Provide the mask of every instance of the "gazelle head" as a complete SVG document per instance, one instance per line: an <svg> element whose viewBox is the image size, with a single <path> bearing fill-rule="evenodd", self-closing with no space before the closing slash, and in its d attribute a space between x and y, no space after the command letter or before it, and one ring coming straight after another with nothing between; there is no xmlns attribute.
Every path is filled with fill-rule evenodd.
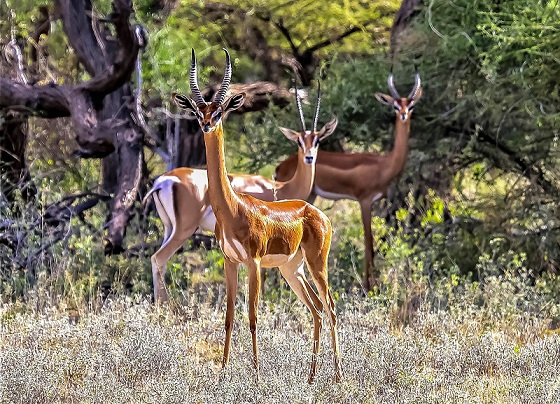
<svg viewBox="0 0 560 404"><path fill-rule="evenodd" d="M223 80L219 90L215 94L211 102L206 102L203 98L197 82L197 66L195 52L192 48L192 59L190 71L190 86L192 98L181 94L173 93L172 98L180 108L191 111L197 118L201 128L204 133L208 133L214 131L217 126L222 124L225 115L243 105L245 98L245 93L236 94L224 100L230 84L232 70L230 56L227 50L224 49L226 56L226 66Z"/></svg>
<svg viewBox="0 0 560 404"><path fill-rule="evenodd" d="M296 102L299 112L302 129L301 131L297 131L279 126L280 131L290 140L296 143L303 153L303 161L307 164L313 164L316 160L319 142L334 132L338 123L338 119L335 117L321 128L321 130L317 131L317 127L321 95L319 81L318 88L317 103L313 123L313 131L306 130L301 101L298 94L297 83L295 87Z"/></svg>
<svg viewBox="0 0 560 404"><path fill-rule="evenodd" d="M376 99L382 103L388 105L393 106L398 118L403 123L409 120L416 103L420 98L422 94L421 81L418 71L416 74L414 86L408 97L404 98L399 95L393 83L393 73L391 72L388 78L388 86L391 96L383 93L375 93Z"/></svg>

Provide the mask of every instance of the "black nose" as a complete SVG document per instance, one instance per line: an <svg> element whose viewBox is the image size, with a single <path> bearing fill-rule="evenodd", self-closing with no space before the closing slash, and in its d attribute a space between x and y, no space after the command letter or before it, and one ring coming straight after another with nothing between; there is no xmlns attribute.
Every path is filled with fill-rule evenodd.
<svg viewBox="0 0 560 404"><path fill-rule="evenodd" d="M305 156L305 161L307 164L311 164L313 161L313 156Z"/></svg>
<svg viewBox="0 0 560 404"><path fill-rule="evenodd" d="M206 123L202 125L202 128L203 132L209 132L210 130L210 124L208 123Z"/></svg>
<svg viewBox="0 0 560 404"><path fill-rule="evenodd" d="M407 114L401 114L401 119L402 121L406 120L407 116Z"/></svg>

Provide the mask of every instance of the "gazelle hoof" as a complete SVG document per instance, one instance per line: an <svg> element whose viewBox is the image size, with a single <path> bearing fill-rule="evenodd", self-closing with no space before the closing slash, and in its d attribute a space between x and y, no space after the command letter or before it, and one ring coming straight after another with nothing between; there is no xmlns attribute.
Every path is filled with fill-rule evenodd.
<svg viewBox="0 0 560 404"><path fill-rule="evenodd" d="M342 375L341 371L337 371L335 377L335 383L340 383L342 380Z"/></svg>

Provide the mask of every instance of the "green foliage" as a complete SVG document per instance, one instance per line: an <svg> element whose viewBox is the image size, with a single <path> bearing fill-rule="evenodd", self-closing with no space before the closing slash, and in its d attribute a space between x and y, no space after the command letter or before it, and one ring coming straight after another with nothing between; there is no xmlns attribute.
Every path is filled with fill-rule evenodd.
<svg viewBox="0 0 560 404"><path fill-rule="evenodd" d="M0 14L3 16L0 20L0 34L8 36L12 30L16 37L27 37L34 29L32 22L40 15L39 8L42 6L49 6L50 2L47 0L5 0L0 3Z"/></svg>

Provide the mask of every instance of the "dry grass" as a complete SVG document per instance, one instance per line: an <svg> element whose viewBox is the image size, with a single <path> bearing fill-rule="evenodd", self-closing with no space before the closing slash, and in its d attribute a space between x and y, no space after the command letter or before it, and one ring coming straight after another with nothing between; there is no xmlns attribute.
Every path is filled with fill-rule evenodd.
<svg viewBox="0 0 560 404"><path fill-rule="evenodd" d="M332 353L327 326L322 332L323 350L320 356L317 381L311 386L306 383L311 350L311 317L299 303L267 311L263 307L259 319L259 343L261 355L261 381L257 383L252 367L250 337L245 307L241 304L237 311L232 354L228 368L223 372L220 367L223 338L223 311L195 303L185 306L157 309L147 302L121 299L107 303L98 311L83 309L78 319L68 315L64 308L54 308L46 313L19 313L20 307L12 304L1 307L0 358L0 398L2 402L112 402L158 403L191 402L288 402L292 403L371 402L409 402L552 403L560 401L560 337L554 333L546 335L542 324L523 325L520 335L480 322L478 317L460 318L444 313L418 313L411 325L405 327L392 325L387 311L370 303L339 302L340 340L343 358L344 380L339 384L333 384Z"/></svg>

